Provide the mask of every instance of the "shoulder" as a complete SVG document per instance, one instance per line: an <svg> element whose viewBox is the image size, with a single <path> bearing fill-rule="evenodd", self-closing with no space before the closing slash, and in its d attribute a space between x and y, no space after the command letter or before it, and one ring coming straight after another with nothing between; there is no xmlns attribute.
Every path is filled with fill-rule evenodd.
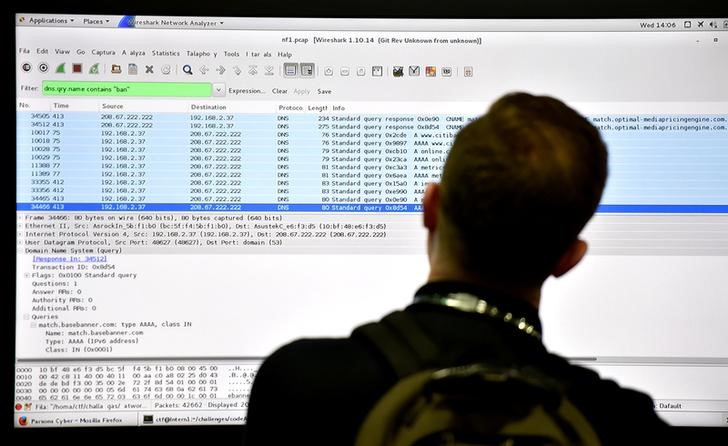
<svg viewBox="0 0 728 446"><path fill-rule="evenodd" d="M601 436L605 437L605 444L619 444L626 439L644 438L652 441L665 436L668 425L655 413L653 399L643 392L623 387L613 380L603 378L593 370L574 365L568 365L567 378L567 396L584 414Z"/></svg>
<svg viewBox="0 0 728 446"><path fill-rule="evenodd" d="M282 346L266 359L259 370L256 379L269 377L274 378L279 378L283 376L294 383L302 380L307 382L312 378L318 378L329 375L342 379L340 373L346 370L373 371L377 369L377 365L373 360L373 356L367 348L355 339L347 338L327 338L325 339L301 339Z"/></svg>
<svg viewBox="0 0 728 446"><path fill-rule="evenodd" d="M277 350L266 359L258 371L252 389L250 401L251 408L265 399L264 405L275 404L279 401L311 400L334 399L347 395L354 399L370 399L365 394L377 393L378 389L386 388L390 379L388 370L367 347L355 339L344 338L340 339L301 339L285 345Z"/></svg>
<svg viewBox="0 0 728 446"><path fill-rule="evenodd" d="M587 398L595 405L611 406L616 405L624 405L626 409L633 409L642 410L647 412L654 413L654 405L652 399L645 393L635 390L623 387L613 380L603 378L594 370L585 367L569 364L567 360L563 360L568 366L567 378L569 386L575 394L582 395Z"/></svg>
<svg viewBox="0 0 728 446"><path fill-rule="evenodd" d="M364 346L354 339L301 339L279 348L264 361L257 374L250 394L247 424L247 441L251 444L296 444L316 440L322 445L351 443L357 427L368 409L390 384L386 371ZM331 431L326 438L320 438L320 424L322 419L326 419ZM288 429L281 429L277 421L285 418Z"/></svg>

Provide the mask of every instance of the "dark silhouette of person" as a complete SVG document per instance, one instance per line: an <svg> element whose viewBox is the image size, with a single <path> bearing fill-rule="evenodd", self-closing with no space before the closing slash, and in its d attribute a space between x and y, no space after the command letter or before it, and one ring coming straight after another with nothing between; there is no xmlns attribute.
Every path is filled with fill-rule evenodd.
<svg viewBox="0 0 728 446"><path fill-rule="evenodd" d="M440 184L429 184L423 198L423 215L430 269L427 283L415 293L414 302L405 309L443 352L438 365L451 366L481 361L535 367L564 384L570 399L581 409L604 444L639 444L643 440L653 442L664 434L665 425L656 415L651 398L644 394L623 388L546 350L541 340L542 327L538 315L542 283L550 276L562 276L584 257L588 246L578 235L594 213L601 198L607 176L607 149L597 129L577 112L555 98L515 92L498 99L483 116L464 126L455 138L444 166ZM379 351L363 339L353 336L340 339L302 339L283 346L267 358L258 372L251 393L247 423L247 445L315 444L340 446L353 444L358 428L373 405L398 380L392 368ZM498 309L498 316L472 310L482 301Z"/></svg>

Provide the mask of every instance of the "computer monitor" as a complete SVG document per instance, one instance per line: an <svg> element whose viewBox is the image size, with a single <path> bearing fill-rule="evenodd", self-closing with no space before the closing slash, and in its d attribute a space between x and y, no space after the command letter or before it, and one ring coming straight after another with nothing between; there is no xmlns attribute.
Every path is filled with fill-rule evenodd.
<svg viewBox="0 0 728 446"><path fill-rule="evenodd" d="M728 415L728 349L724 331L728 262L728 82L728 17L587 19L365 19L31 13L15 14L16 205L15 376L14 424L17 428L244 424L249 390L260 361L277 347L297 337L346 336L353 327L407 304L428 273L420 201L426 183L438 180L452 137L505 92L522 91L557 96L588 117L601 131L610 151L608 184L597 214L582 234L592 247L583 263L564 278L547 281L541 308L546 347L623 384L651 394L659 414L673 425L721 426Z"/></svg>

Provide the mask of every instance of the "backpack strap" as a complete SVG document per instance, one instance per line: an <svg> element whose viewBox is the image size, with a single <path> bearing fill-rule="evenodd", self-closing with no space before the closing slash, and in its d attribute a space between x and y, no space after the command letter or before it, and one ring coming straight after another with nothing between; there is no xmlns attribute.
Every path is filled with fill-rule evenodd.
<svg viewBox="0 0 728 446"><path fill-rule="evenodd" d="M381 322L370 323L360 326L353 331L352 336L366 339L380 351L394 370L396 375L400 379L433 364L440 355L440 349L420 327L411 315L403 311L396 311L384 317Z"/></svg>

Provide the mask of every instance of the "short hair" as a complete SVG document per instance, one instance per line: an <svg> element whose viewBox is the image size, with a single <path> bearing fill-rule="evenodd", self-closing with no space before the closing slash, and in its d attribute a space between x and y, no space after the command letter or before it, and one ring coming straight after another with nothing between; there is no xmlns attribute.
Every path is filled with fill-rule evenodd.
<svg viewBox="0 0 728 446"><path fill-rule="evenodd" d="M460 266L479 276L531 284L540 283L548 277L557 262L594 213L601 198L607 175L607 149L597 129L578 113L555 98L514 92L493 103L486 114L463 127L456 137L445 164L441 180L441 218L447 226L444 230L452 240Z"/></svg>

